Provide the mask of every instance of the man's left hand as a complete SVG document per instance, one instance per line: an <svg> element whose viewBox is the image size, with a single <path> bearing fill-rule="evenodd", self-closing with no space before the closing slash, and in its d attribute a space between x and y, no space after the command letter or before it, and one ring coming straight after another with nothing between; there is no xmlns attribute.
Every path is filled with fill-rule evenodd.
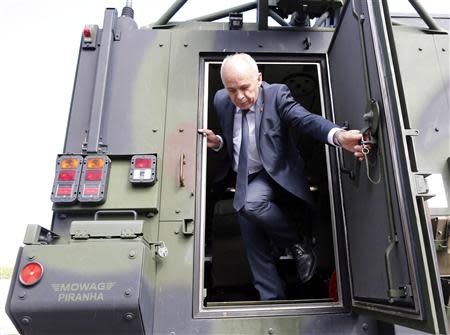
<svg viewBox="0 0 450 335"><path fill-rule="evenodd" d="M360 161L364 160L364 155L362 152L363 146L359 143L362 139L362 133L358 130L351 130L347 131L343 130L339 130L334 135L337 141L341 147L349 151L354 153L354 156L358 158Z"/></svg>

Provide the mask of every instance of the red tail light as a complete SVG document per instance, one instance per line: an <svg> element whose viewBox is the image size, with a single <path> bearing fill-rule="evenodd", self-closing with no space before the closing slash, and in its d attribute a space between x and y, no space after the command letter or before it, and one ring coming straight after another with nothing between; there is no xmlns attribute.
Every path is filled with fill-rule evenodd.
<svg viewBox="0 0 450 335"><path fill-rule="evenodd" d="M100 181L102 177L102 170L87 170L85 176L86 181Z"/></svg>
<svg viewBox="0 0 450 335"><path fill-rule="evenodd" d="M76 176L76 170L61 170L59 173L58 177L58 181L74 181Z"/></svg>
<svg viewBox="0 0 450 335"><path fill-rule="evenodd" d="M129 181L136 184L153 185L156 181L156 164L157 160L156 155L136 155L132 157L131 162L129 177Z"/></svg>
<svg viewBox="0 0 450 335"><path fill-rule="evenodd" d="M43 275L44 270L42 265L40 263L36 262L32 262L25 265L20 272L19 276L19 280L21 284L27 286L31 286L35 284L40 281Z"/></svg>
<svg viewBox="0 0 450 335"><path fill-rule="evenodd" d="M67 155L63 156L59 156L57 160L54 183L53 185L51 199L55 203L71 203L75 202L77 198L77 194L83 159L81 156L70 156Z"/></svg>
<svg viewBox="0 0 450 335"><path fill-rule="evenodd" d="M97 203L101 203L105 201L109 175L110 159L104 155L100 155L96 156L88 156L84 158L78 196L78 200L81 202Z"/></svg>

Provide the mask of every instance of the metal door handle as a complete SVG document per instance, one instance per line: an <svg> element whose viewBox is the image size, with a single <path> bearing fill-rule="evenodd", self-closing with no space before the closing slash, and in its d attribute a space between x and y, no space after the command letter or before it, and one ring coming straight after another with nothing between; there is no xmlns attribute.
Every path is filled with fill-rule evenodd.
<svg viewBox="0 0 450 335"><path fill-rule="evenodd" d="M180 187L185 187L184 167L185 164L186 166L186 156L183 152L180 156L180 162L179 175L179 179Z"/></svg>

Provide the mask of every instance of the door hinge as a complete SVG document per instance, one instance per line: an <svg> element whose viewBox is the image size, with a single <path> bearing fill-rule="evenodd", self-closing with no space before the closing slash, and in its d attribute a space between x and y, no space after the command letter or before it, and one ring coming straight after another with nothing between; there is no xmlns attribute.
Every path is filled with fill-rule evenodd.
<svg viewBox="0 0 450 335"><path fill-rule="evenodd" d="M404 133L406 136L410 136L410 137L414 136L418 136L420 133L421 132L417 129L404 129Z"/></svg>
<svg viewBox="0 0 450 335"><path fill-rule="evenodd" d="M72 238L75 240L86 240L90 238L90 234L85 230L76 230L73 235Z"/></svg>
<svg viewBox="0 0 450 335"><path fill-rule="evenodd" d="M404 298L412 296L412 289L410 284L404 286L397 288L399 289L389 289L387 293L389 298L389 302L394 302L394 299L397 298Z"/></svg>
<svg viewBox="0 0 450 335"><path fill-rule="evenodd" d="M137 237L133 229L127 228L123 228L120 235L120 238L125 239L133 239Z"/></svg>
<svg viewBox="0 0 450 335"><path fill-rule="evenodd" d="M437 217L433 217L431 220L434 240L436 251L444 251L448 249L449 228L450 224L450 216L444 217L446 216L441 216Z"/></svg>

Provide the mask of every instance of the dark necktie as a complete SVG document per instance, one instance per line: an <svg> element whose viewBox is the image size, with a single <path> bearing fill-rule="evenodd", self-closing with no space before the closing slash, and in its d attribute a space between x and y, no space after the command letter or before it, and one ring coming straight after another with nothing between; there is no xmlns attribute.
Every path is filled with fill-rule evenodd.
<svg viewBox="0 0 450 335"><path fill-rule="evenodd" d="M241 144L240 149L238 166L237 173L236 186L236 190L233 203L233 206L237 212L244 206L246 198L246 193L248 182L248 155L247 153L249 137L249 129L247 120L246 115L249 110L242 110L241 139Z"/></svg>

